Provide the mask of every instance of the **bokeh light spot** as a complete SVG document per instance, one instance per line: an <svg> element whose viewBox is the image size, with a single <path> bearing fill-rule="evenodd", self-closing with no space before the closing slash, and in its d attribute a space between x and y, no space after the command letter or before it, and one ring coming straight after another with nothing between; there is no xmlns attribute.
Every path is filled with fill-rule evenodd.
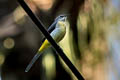
<svg viewBox="0 0 120 80"><path fill-rule="evenodd" d="M6 38L3 43L3 46L8 49L10 49L14 47L15 46L15 42L14 39L10 38Z"/></svg>
<svg viewBox="0 0 120 80"><path fill-rule="evenodd" d="M2 65L3 64L5 60L5 56L2 54L0 54L0 65Z"/></svg>

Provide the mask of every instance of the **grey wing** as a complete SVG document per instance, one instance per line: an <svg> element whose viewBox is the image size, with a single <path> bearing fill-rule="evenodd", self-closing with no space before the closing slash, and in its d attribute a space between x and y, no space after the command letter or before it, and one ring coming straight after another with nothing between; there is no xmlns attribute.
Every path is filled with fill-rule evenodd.
<svg viewBox="0 0 120 80"><path fill-rule="evenodd" d="M61 41L65 35L66 31L66 26L64 21L60 21L62 22L60 24L58 20L58 24L57 22L55 29L51 32L50 36L51 35L53 39L57 42Z"/></svg>
<svg viewBox="0 0 120 80"><path fill-rule="evenodd" d="M56 20L55 23L54 21L50 27L49 27L47 31L50 33L55 29L57 22ZM44 42L46 38L43 38L42 43Z"/></svg>

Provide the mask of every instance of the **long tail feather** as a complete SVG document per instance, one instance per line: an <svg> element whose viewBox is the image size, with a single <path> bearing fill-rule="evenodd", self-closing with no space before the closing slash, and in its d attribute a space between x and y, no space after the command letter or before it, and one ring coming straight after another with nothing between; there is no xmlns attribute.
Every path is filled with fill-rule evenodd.
<svg viewBox="0 0 120 80"><path fill-rule="evenodd" d="M42 53L37 53L33 58L25 70L25 72L28 72L36 61L39 57L41 54Z"/></svg>

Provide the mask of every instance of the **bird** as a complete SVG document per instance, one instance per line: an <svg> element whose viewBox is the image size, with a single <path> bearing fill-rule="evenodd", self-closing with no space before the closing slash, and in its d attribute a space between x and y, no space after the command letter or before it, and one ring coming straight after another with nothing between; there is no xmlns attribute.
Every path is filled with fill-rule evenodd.
<svg viewBox="0 0 120 80"><path fill-rule="evenodd" d="M47 31L49 32L51 36L55 41L57 43L59 43L64 37L66 33L66 22L67 16L65 15L61 15L56 18L55 19L51 26L49 27ZM30 62L25 70L25 72L28 72L36 61L40 56L44 50L45 50L51 46L51 45L47 39L45 37L42 42L42 44L39 49L38 51Z"/></svg>

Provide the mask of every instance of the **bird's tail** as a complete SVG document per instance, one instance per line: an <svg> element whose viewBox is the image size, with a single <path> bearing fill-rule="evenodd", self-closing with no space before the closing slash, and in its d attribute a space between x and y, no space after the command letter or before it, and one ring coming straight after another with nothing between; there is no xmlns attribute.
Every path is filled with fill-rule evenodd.
<svg viewBox="0 0 120 80"><path fill-rule="evenodd" d="M37 53L33 58L25 70L25 72L28 72L31 68L33 64L34 64L41 54L39 53Z"/></svg>
<svg viewBox="0 0 120 80"><path fill-rule="evenodd" d="M37 53L33 58L25 70L25 72L28 72L31 68L32 66L36 61L42 53L40 52L42 52L48 47L49 47L50 44L49 44L48 40L45 40L41 46Z"/></svg>

